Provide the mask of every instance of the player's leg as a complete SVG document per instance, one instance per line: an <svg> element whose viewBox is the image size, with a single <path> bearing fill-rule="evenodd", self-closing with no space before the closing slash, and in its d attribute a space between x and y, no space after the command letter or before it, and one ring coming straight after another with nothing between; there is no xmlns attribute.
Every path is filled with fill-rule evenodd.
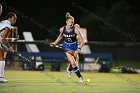
<svg viewBox="0 0 140 93"><path fill-rule="evenodd" d="M73 69L71 63L69 63L66 70L66 74L69 79L71 78L71 74ZM75 60L77 68L78 67L79 69L79 64L78 63L79 59L78 54L75 53L73 56ZM68 58L67 60L69 61Z"/></svg>
<svg viewBox="0 0 140 93"><path fill-rule="evenodd" d="M73 69L71 64L69 63L66 70L67 77L70 79L71 78L71 74ZM79 58L78 54L74 54L75 62L77 67L79 68ZM68 59L68 61L69 61L69 60Z"/></svg>
<svg viewBox="0 0 140 93"><path fill-rule="evenodd" d="M72 69L73 69L71 64L69 63L66 70L66 74L69 79L71 78ZM65 48L65 53L69 50L71 50L71 48L68 43L64 42L63 44L64 50ZM68 58L66 57L69 62L70 62Z"/></svg>
<svg viewBox="0 0 140 93"><path fill-rule="evenodd" d="M4 79L4 70L5 66L4 53L1 48L0 50L0 82L8 82L8 80Z"/></svg>
<svg viewBox="0 0 140 93"><path fill-rule="evenodd" d="M72 71L72 65L69 63L67 67L67 71ZM74 55L74 59L77 60L76 55ZM68 59L68 61L69 61L69 60Z"/></svg>
<svg viewBox="0 0 140 93"><path fill-rule="evenodd" d="M79 82L81 83L85 83L83 81L83 78L80 72L78 67L76 66L74 57L68 52L66 52L67 57L70 62L72 66L73 70L80 80Z"/></svg>
<svg viewBox="0 0 140 93"><path fill-rule="evenodd" d="M79 56L76 52L74 55L76 64L76 65L79 69Z"/></svg>
<svg viewBox="0 0 140 93"><path fill-rule="evenodd" d="M77 67L79 68L79 55L77 53L73 56L75 56L75 62ZM80 77L79 80L79 82L83 83L83 77Z"/></svg>
<svg viewBox="0 0 140 93"><path fill-rule="evenodd" d="M66 70L66 74L69 79L71 79L72 67L73 66L69 63Z"/></svg>
<svg viewBox="0 0 140 93"><path fill-rule="evenodd" d="M67 69L67 71L72 71L72 66L69 62Z"/></svg>

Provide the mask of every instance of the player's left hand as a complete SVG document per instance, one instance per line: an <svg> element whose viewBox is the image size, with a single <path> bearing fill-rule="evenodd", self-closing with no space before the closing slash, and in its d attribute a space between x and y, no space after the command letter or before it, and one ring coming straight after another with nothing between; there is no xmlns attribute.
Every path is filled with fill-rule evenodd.
<svg viewBox="0 0 140 93"><path fill-rule="evenodd" d="M8 49L6 50L10 52L13 51L12 47L8 47L10 48L6 48Z"/></svg>
<svg viewBox="0 0 140 93"><path fill-rule="evenodd" d="M81 49L82 48L78 48L75 52L75 54L76 54L80 53Z"/></svg>
<svg viewBox="0 0 140 93"><path fill-rule="evenodd" d="M73 53L78 54L80 52L77 50Z"/></svg>

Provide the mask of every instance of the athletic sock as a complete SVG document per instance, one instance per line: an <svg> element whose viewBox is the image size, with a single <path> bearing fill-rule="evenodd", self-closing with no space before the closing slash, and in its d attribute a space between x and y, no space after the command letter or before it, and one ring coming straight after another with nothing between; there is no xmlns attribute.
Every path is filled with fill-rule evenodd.
<svg viewBox="0 0 140 93"><path fill-rule="evenodd" d="M73 69L71 64L69 64L68 69L68 71L72 71L72 69Z"/></svg>
<svg viewBox="0 0 140 93"><path fill-rule="evenodd" d="M73 69L73 70L78 77L79 78L83 76L81 75L79 70L77 66L74 68Z"/></svg>
<svg viewBox="0 0 140 93"><path fill-rule="evenodd" d="M3 78L4 77L4 73L5 61L0 61L0 77Z"/></svg>
<svg viewBox="0 0 140 93"><path fill-rule="evenodd" d="M79 68L79 61L77 61L75 62L77 67Z"/></svg>

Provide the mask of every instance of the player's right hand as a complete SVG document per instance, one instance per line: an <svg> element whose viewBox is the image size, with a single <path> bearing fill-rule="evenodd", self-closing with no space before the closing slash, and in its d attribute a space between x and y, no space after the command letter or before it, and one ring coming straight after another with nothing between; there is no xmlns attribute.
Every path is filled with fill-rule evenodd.
<svg viewBox="0 0 140 93"><path fill-rule="evenodd" d="M6 51L12 52L13 51L12 47L10 47L6 49L8 50Z"/></svg>
<svg viewBox="0 0 140 93"><path fill-rule="evenodd" d="M55 47L57 45L53 42L51 43L50 44L51 47Z"/></svg>

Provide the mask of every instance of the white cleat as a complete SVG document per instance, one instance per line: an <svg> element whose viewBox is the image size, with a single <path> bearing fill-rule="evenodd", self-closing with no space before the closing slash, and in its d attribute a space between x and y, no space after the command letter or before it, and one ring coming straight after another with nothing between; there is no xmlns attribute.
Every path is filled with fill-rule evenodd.
<svg viewBox="0 0 140 93"><path fill-rule="evenodd" d="M79 79L79 83L83 83L84 85L84 82L83 77L80 77Z"/></svg>
<svg viewBox="0 0 140 93"><path fill-rule="evenodd" d="M3 78L0 78L0 83L4 83L9 81Z"/></svg>
<svg viewBox="0 0 140 93"><path fill-rule="evenodd" d="M69 79L71 79L71 73L73 72L69 71L66 71L66 74Z"/></svg>
<svg viewBox="0 0 140 93"><path fill-rule="evenodd" d="M9 81L3 78L3 81L4 83L7 82Z"/></svg>
<svg viewBox="0 0 140 93"><path fill-rule="evenodd" d="M0 83L3 83L3 81L1 77L0 79Z"/></svg>

